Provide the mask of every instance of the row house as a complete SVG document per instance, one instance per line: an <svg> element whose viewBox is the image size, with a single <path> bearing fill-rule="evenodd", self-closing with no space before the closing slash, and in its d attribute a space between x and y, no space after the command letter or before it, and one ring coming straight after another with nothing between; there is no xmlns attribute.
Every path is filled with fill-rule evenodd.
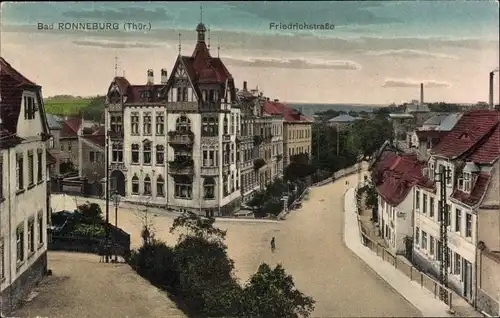
<svg viewBox="0 0 500 318"><path fill-rule="evenodd" d="M500 250L500 194L499 190L500 176L499 170L500 142L500 112L488 110L475 110L461 115L451 130L433 136L435 144L431 147L428 159L424 164L414 156L387 151L380 156L372 172L372 178L379 192L379 211L381 211L385 239L396 253L402 253L406 244L404 240L405 236L413 236L413 262L434 277L438 278L440 265L445 254L448 261L448 283L450 287L479 309L496 314L498 309L498 286L500 286L500 266L498 261ZM446 208L448 250L443 251L440 235L440 227L442 220L441 208ZM445 168L449 169L449 174L441 179L440 171ZM441 183L445 187L446 199L441 200ZM412 215L412 221L408 223L403 222L404 215Z"/></svg>
<svg viewBox="0 0 500 318"><path fill-rule="evenodd" d="M105 178L105 159L106 154L105 147L106 138L104 125L92 133L84 133L83 124L78 133L78 148L79 158L78 162L79 176L94 184L100 183L103 178Z"/></svg>
<svg viewBox="0 0 500 318"><path fill-rule="evenodd" d="M0 58L0 198L0 311L1 317L8 316L27 296L33 287L41 281L47 270L47 227L49 200L47 184L47 142L49 138L49 130L44 109L41 87L27 79L2 58Z"/></svg>
<svg viewBox="0 0 500 318"><path fill-rule="evenodd" d="M308 154L309 157L311 153L312 133L312 120L306 116L290 107L280 102L276 98L273 102L268 99L264 102L264 112L270 115L283 115L283 129L282 133L283 143L283 154L282 161L283 159L282 167L285 167L290 164L290 158L295 155L302 154Z"/></svg>
<svg viewBox="0 0 500 318"><path fill-rule="evenodd" d="M229 214L240 205L240 169L237 163L240 151L237 136L242 121L233 78L220 58L212 57L205 41L206 28L202 22L196 27L197 43L191 56L179 55L169 76L165 68L161 72L161 82L155 85L153 70L148 70L147 84L143 85L131 85L125 77L116 77L109 86L106 104L106 121L109 140L110 177L113 181L113 187L128 201L161 206L178 211L190 211L205 215L222 215Z"/></svg>

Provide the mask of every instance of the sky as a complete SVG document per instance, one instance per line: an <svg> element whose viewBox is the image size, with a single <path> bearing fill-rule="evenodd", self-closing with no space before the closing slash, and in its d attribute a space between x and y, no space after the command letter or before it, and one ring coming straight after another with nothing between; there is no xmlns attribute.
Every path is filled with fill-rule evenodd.
<svg viewBox="0 0 500 318"><path fill-rule="evenodd" d="M267 96L294 103L345 103L378 104L400 103L420 98L419 83L425 83L424 101L470 103L488 100L488 73L499 66L499 14L498 1L411 1L357 2L353 1L241 2L204 2L200 11L200 2L159 2L5 3L1 4L0 54L14 67L41 86L45 97L66 94L84 96L105 94L115 74L115 63L118 75L125 75L132 84L146 84L148 68L155 70L155 80L159 81L161 68L166 68L170 72L179 53L179 32L182 55L192 55L196 40L195 26L201 21L210 29L210 51L213 56L219 55L228 68L240 89L247 80L249 88L258 87ZM117 24L117 29L87 31L59 28L60 23L92 23ZM299 23L335 26L328 28L309 30L271 28L271 23L285 25ZM130 23L146 26L141 30L133 30ZM499 85L495 84L495 100L498 104ZM44 26L51 29L39 29L39 24Z"/></svg>

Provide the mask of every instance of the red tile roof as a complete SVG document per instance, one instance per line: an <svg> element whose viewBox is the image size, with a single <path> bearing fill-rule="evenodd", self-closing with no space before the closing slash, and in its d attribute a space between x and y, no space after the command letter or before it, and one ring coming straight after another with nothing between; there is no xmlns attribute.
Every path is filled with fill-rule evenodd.
<svg viewBox="0 0 500 318"><path fill-rule="evenodd" d="M64 120L62 129L61 129L60 133L60 137L75 137L75 139L78 135L78 130L79 130L82 123L82 122L81 118L77 117L73 117L75 118L69 118Z"/></svg>
<svg viewBox="0 0 500 318"><path fill-rule="evenodd" d="M500 154L500 121L493 130L487 137L485 141L478 146L472 154L468 156L467 160L474 162L478 164L491 164L499 158Z"/></svg>
<svg viewBox="0 0 500 318"><path fill-rule="evenodd" d="M474 110L464 114L451 131L431 150L431 154L450 159L455 159L475 151L478 147L483 150L474 157L477 163L493 162L498 157L499 148L494 149L495 145L498 141L496 136L493 132L497 127L500 121L500 112L493 110Z"/></svg>
<svg viewBox="0 0 500 318"><path fill-rule="evenodd" d="M380 157L379 161L374 166L372 173L372 180L374 180L376 186L379 194L383 200L393 206L397 206L402 203L410 192L413 186L417 184L422 177L422 165L412 156L399 155L391 151L385 151Z"/></svg>
<svg viewBox="0 0 500 318"><path fill-rule="evenodd" d="M105 147L105 139L106 141L105 135L101 134L100 135L92 134L90 135L83 135L82 138L101 147Z"/></svg>
<svg viewBox="0 0 500 318"><path fill-rule="evenodd" d="M485 194L489 184L491 177L488 173L484 172L480 172L477 176L475 181L471 192L469 193L461 191L462 190L455 189L451 196L453 198L469 206L474 206L480 202Z"/></svg>
<svg viewBox="0 0 500 318"><path fill-rule="evenodd" d="M40 87L25 77L11 66L4 58L0 57L0 94L1 98L0 107L0 118L1 122L0 126L0 130L5 130L4 134L10 133L11 134L17 134L17 125L21 109L21 101L24 88L25 89L35 89L40 90Z"/></svg>
<svg viewBox="0 0 500 318"><path fill-rule="evenodd" d="M287 122L312 122L312 120L306 116L295 110L287 105L278 102L270 101L265 100L264 105L264 112L270 115L283 115L284 121Z"/></svg>
<svg viewBox="0 0 500 318"><path fill-rule="evenodd" d="M105 135L105 126L100 126L94 133L93 131L93 135Z"/></svg>

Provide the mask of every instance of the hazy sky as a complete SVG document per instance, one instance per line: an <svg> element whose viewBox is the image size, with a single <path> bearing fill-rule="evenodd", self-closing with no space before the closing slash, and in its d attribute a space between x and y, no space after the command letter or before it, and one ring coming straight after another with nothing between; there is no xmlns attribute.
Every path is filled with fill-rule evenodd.
<svg viewBox="0 0 500 318"><path fill-rule="evenodd" d="M497 1L313 2L299 2L207 2L203 4L203 21L210 29L211 55L217 55L217 44L221 46L220 55L240 88L245 79L250 87L258 86L267 96L290 102L381 104L419 99L419 82L425 82L425 100L470 103L488 100L488 73L499 66L499 11ZM124 74L132 84L145 84L147 69L154 69L158 81L161 67L171 70L178 54L178 34L181 33L182 54L191 55L196 41L195 27L200 20L200 2L140 3L89 2L85 3L1 3L1 55L30 79L42 85L44 96L67 94L86 96L105 93L114 75L115 56L118 56L118 74ZM119 30L95 31L58 30L58 23L99 22L118 23ZM270 29L270 23L334 24L335 29L306 31ZM151 30L124 30L125 22L142 22ZM38 23L55 25L53 30L37 30ZM496 85L495 100L498 101L500 85Z"/></svg>

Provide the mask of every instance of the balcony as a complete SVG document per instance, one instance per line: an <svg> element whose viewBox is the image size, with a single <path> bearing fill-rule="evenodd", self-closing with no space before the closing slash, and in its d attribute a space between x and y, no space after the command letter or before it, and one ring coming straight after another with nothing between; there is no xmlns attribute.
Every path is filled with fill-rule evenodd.
<svg viewBox="0 0 500 318"><path fill-rule="evenodd" d="M221 102L219 101L205 101L201 103L201 108L200 110L204 112L210 112L217 111L221 109Z"/></svg>
<svg viewBox="0 0 500 318"><path fill-rule="evenodd" d="M194 142L194 133L190 131L170 131L168 134L168 140L169 144L174 145L179 145L188 146L192 147L192 146Z"/></svg>
<svg viewBox="0 0 500 318"><path fill-rule="evenodd" d="M169 173L173 175L193 175L194 173L194 161L191 159L175 159L177 160L169 161Z"/></svg>
<svg viewBox="0 0 500 318"><path fill-rule="evenodd" d="M204 167L202 165L201 170L201 175L204 176L218 176L219 174L219 168L218 166Z"/></svg>

